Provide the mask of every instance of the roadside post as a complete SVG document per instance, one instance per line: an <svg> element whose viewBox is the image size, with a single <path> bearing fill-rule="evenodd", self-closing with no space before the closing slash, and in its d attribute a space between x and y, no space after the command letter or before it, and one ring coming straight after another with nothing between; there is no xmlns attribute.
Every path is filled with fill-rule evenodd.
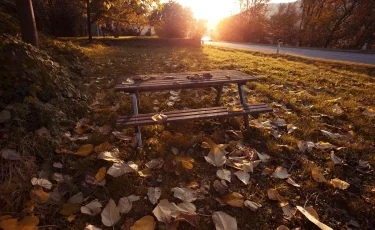
<svg viewBox="0 0 375 230"><path fill-rule="evenodd" d="M277 54L279 54L280 49L281 45L281 39L278 40L277 50Z"/></svg>

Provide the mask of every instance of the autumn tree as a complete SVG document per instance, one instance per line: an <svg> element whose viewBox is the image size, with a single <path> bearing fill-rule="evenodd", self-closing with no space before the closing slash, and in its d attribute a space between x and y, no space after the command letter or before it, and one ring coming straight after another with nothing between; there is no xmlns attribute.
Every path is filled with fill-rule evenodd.
<svg viewBox="0 0 375 230"><path fill-rule="evenodd" d="M191 9L182 7L179 3L173 2L170 2L163 4L162 9L154 11L152 15L152 20L155 25L155 29L157 34L161 37L168 38L184 38L188 36L192 31L194 24L195 20L192 13Z"/></svg>
<svg viewBox="0 0 375 230"><path fill-rule="evenodd" d="M278 39L282 39L284 43L295 44L297 43L298 29L298 25L300 18L297 9L296 3L285 3L279 5L276 13L272 14L270 18L270 32L273 36L273 40L275 43Z"/></svg>
<svg viewBox="0 0 375 230"><path fill-rule="evenodd" d="M39 42L34 15L33 8L31 0L16 0L16 5L19 17L21 33L23 41L32 45L38 48L39 48Z"/></svg>

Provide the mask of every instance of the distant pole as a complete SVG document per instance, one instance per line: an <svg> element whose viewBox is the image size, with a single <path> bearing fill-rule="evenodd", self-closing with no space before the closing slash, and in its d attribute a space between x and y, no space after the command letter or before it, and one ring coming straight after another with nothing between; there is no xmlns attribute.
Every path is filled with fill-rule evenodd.
<svg viewBox="0 0 375 230"><path fill-rule="evenodd" d="M39 48L39 42L34 15L33 8L31 0L15 0L18 13L22 38L23 41L32 45L38 48Z"/></svg>
<svg viewBox="0 0 375 230"><path fill-rule="evenodd" d="M90 3L92 1L88 0L86 2L87 18L87 30L88 34L89 42L92 42L92 38L91 23L91 11L90 6L91 8Z"/></svg>
<svg viewBox="0 0 375 230"><path fill-rule="evenodd" d="M281 45L281 39L278 40L277 50L277 54L279 54L280 49Z"/></svg>

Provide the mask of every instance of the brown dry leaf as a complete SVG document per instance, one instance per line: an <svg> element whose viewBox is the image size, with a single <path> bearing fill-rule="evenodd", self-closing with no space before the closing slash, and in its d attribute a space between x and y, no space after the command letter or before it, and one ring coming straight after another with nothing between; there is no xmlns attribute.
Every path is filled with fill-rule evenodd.
<svg viewBox="0 0 375 230"><path fill-rule="evenodd" d="M98 153L106 151L109 151L115 148L114 144L112 144L107 141L104 142L99 145L95 146L94 150L97 154Z"/></svg>
<svg viewBox="0 0 375 230"><path fill-rule="evenodd" d="M285 179L289 177L290 175L289 173L288 175L287 169L285 167L281 166L279 166L279 168L278 166L272 175L274 178Z"/></svg>
<svg viewBox="0 0 375 230"><path fill-rule="evenodd" d="M303 153L307 151L307 152L311 152L315 146L316 145L312 142L308 141L309 142L303 141L298 141L297 144L299 149L301 153Z"/></svg>
<svg viewBox="0 0 375 230"><path fill-rule="evenodd" d="M182 165L184 169L185 169L189 170L193 168L193 165L194 159L190 157L186 156L175 156L174 159L176 162L181 162Z"/></svg>
<svg viewBox="0 0 375 230"><path fill-rule="evenodd" d="M262 172L261 176L262 175L269 175L273 173L275 171L271 168L265 168Z"/></svg>
<svg viewBox="0 0 375 230"><path fill-rule="evenodd" d="M212 217L216 230L237 230L237 222L235 218L225 213L225 212L220 211L218 212L214 212L212 216Z"/></svg>
<svg viewBox="0 0 375 230"><path fill-rule="evenodd" d="M153 159L145 164L147 168L152 169L158 169L162 168L164 163L164 159L162 158L157 158Z"/></svg>
<svg viewBox="0 0 375 230"><path fill-rule="evenodd" d="M75 132L81 135L85 133L87 131L93 127L89 125L88 126L89 120L87 118L84 118L80 119L77 123L75 128Z"/></svg>
<svg viewBox="0 0 375 230"><path fill-rule="evenodd" d="M58 147L57 147L55 151L56 153L61 154L74 154L74 152L70 150L64 148Z"/></svg>
<svg viewBox="0 0 375 230"><path fill-rule="evenodd" d="M311 206L307 206L306 208L305 206L305 210L318 220L319 220L319 216L315 209Z"/></svg>
<svg viewBox="0 0 375 230"><path fill-rule="evenodd" d="M332 112L339 115L343 113L344 112L341 107L337 104L335 104L332 109Z"/></svg>
<svg viewBox="0 0 375 230"><path fill-rule="evenodd" d="M287 226L283 225L281 225L275 230L290 230Z"/></svg>
<svg viewBox="0 0 375 230"><path fill-rule="evenodd" d="M184 202L192 202L196 200L197 198L197 192L194 190L189 188L185 188L175 187L170 190L174 193L174 197L175 197L183 201Z"/></svg>
<svg viewBox="0 0 375 230"><path fill-rule="evenodd" d="M119 159L120 152L118 148L115 148L110 151L105 151L100 153L97 158L100 159L102 159L111 162L120 163L123 161Z"/></svg>
<svg viewBox="0 0 375 230"><path fill-rule="evenodd" d="M258 158L263 162L268 162L268 161L271 157L268 155L263 153L263 154L260 153L254 149L254 150L257 154Z"/></svg>
<svg viewBox="0 0 375 230"><path fill-rule="evenodd" d="M76 217L76 215L69 215L71 216L67 217L67 220L70 222L74 221Z"/></svg>
<svg viewBox="0 0 375 230"><path fill-rule="evenodd" d="M193 213L180 213L180 214L176 219L176 221L185 221L187 222L196 228L198 228L199 224L199 219L197 215Z"/></svg>
<svg viewBox="0 0 375 230"><path fill-rule="evenodd" d="M269 189L268 191L267 189L267 194L269 198L269 199L278 201L280 202L280 206L283 206L281 207L288 205L288 202L283 196L279 195L276 189Z"/></svg>
<svg viewBox="0 0 375 230"><path fill-rule="evenodd" d="M110 227L116 224L120 219L120 214L119 209L116 205L114 201L111 198L108 203L101 213L101 216L102 222L105 226Z"/></svg>
<svg viewBox="0 0 375 230"><path fill-rule="evenodd" d="M80 211L80 204L74 203L65 203L64 205L63 203L62 211L61 209L60 214L65 216L69 216L76 213Z"/></svg>
<svg viewBox="0 0 375 230"><path fill-rule="evenodd" d="M225 196L220 199L222 202L234 207L243 207L244 205L244 199L242 195L238 193L234 192Z"/></svg>
<svg viewBox="0 0 375 230"><path fill-rule="evenodd" d="M262 208L262 205L251 201L250 200L246 200L244 203L245 206L249 208L253 211L257 211L261 206Z"/></svg>
<svg viewBox="0 0 375 230"><path fill-rule="evenodd" d="M288 183L296 187L302 187L300 185L296 183L293 179L289 178L285 181Z"/></svg>
<svg viewBox="0 0 375 230"><path fill-rule="evenodd" d="M156 114L150 118L153 118L151 119L158 123L162 123L168 119L169 118L165 115L161 113L157 114Z"/></svg>
<svg viewBox="0 0 375 230"><path fill-rule="evenodd" d="M306 217L313 223L321 229L324 230L333 230L333 229L323 223L318 220L306 210L302 207L301 206L297 206L297 209Z"/></svg>
<svg viewBox="0 0 375 230"><path fill-rule="evenodd" d="M87 156L93 152L94 146L91 144L88 144L81 146L77 151L75 154L76 155L83 156Z"/></svg>
<svg viewBox="0 0 375 230"><path fill-rule="evenodd" d="M90 224L86 224L85 228L83 229L86 230L102 230L102 229Z"/></svg>
<svg viewBox="0 0 375 230"><path fill-rule="evenodd" d="M48 201L50 197L50 194L45 192L42 187L37 188L33 189L30 193L31 199L34 200L39 203L44 203Z"/></svg>
<svg viewBox="0 0 375 230"><path fill-rule="evenodd" d="M25 216L23 219L18 222L17 230L36 230L38 229L37 225L39 224L39 217L35 216ZM4 230L6 230L5 228Z"/></svg>
<svg viewBox="0 0 375 230"><path fill-rule="evenodd" d="M130 230L154 230L156 225L156 223L154 219L154 217L150 216L145 216L135 222L133 226L130 227Z"/></svg>
<svg viewBox="0 0 375 230"><path fill-rule="evenodd" d="M225 151L225 147L226 149L228 145L218 144L220 145L218 145L208 138L205 138L206 142L209 146L210 147L210 151L209 153L205 158L207 162L217 167L219 167L225 164L226 160L226 156L227 152Z"/></svg>
<svg viewBox="0 0 375 230"><path fill-rule="evenodd" d="M47 189L51 189L52 187L52 183L46 179L40 178L39 179L34 177L34 178L31 179L31 184L35 186L36 185L43 187Z"/></svg>
<svg viewBox="0 0 375 230"><path fill-rule="evenodd" d="M331 185L333 185L333 187L338 188L344 190L346 190L350 185L350 184L337 178L333 179L331 179L330 182Z"/></svg>
<svg viewBox="0 0 375 230"><path fill-rule="evenodd" d="M319 141L321 142L315 143L315 146L314 147L318 149L323 150L335 148L338 146L333 145L328 142Z"/></svg>
<svg viewBox="0 0 375 230"><path fill-rule="evenodd" d="M171 218L173 217L175 218L180 214L181 210L175 203L171 202L170 202L166 199L162 199L154 209L152 212L158 220L166 224L171 222Z"/></svg>
<svg viewBox="0 0 375 230"><path fill-rule="evenodd" d="M0 228L4 230L18 230L18 220L15 218L11 218L9 219L5 219L0 221Z"/></svg>
<svg viewBox="0 0 375 230"><path fill-rule="evenodd" d="M320 183L325 182L327 182L326 178L323 175L320 171L321 170L317 167L313 167L312 170L312 176L315 181Z"/></svg>
<svg viewBox="0 0 375 230"><path fill-rule="evenodd" d="M290 204L286 204L288 205L282 206L282 208L284 215L285 215L290 218L294 216L296 212L296 208L292 207Z"/></svg>
<svg viewBox="0 0 375 230"><path fill-rule="evenodd" d="M87 214L93 216L94 216L100 213L101 211L102 204L96 199L97 200L94 200L84 206L80 207L81 213Z"/></svg>
<svg viewBox="0 0 375 230"><path fill-rule="evenodd" d="M362 112L362 114L370 117L374 117L375 115L375 110L371 108L370 109L366 109L366 110Z"/></svg>
<svg viewBox="0 0 375 230"><path fill-rule="evenodd" d="M256 161L251 161L248 163L244 163L242 169L243 167L243 171L248 172L254 173L252 172L254 172L254 168L255 168L263 161L259 160L254 160Z"/></svg>
<svg viewBox="0 0 375 230"><path fill-rule="evenodd" d="M95 176L95 179L99 182L100 182L105 178L106 172L106 167L101 167L103 168L100 168Z"/></svg>

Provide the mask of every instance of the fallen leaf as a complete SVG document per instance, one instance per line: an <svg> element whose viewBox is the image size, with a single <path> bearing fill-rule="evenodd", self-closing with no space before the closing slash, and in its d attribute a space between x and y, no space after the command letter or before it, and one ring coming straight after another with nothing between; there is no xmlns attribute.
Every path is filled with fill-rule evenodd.
<svg viewBox="0 0 375 230"><path fill-rule="evenodd" d="M221 198L220 200L226 204L227 204L233 207L243 207L244 205L244 200L242 195L238 193L234 192L233 192Z"/></svg>
<svg viewBox="0 0 375 230"><path fill-rule="evenodd" d="M275 171L271 168L265 168L262 172L261 174L262 176L267 175L269 175L273 173Z"/></svg>
<svg viewBox="0 0 375 230"><path fill-rule="evenodd" d="M83 201L84 197L83 198L83 193L81 192L78 193L69 198L68 203L79 204Z"/></svg>
<svg viewBox="0 0 375 230"><path fill-rule="evenodd" d="M98 186L105 186L106 182L106 180L104 179L101 181L99 182L95 179L96 178L90 175L88 173L85 177L85 182L88 184Z"/></svg>
<svg viewBox="0 0 375 230"><path fill-rule="evenodd" d="M60 173L54 173L52 177L52 179L59 183L64 183L64 178L62 174Z"/></svg>
<svg viewBox="0 0 375 230"><path fill-rule="evenodd" d="M254 150L257 154L258 158L263 162L268 162L268 161L271 157L270 156L266 154L262 154L255 150Z"/></svg>
<svg viewBox="0 0 375 230"><path fill-rule="evenodd" d="M21 160L21 156L20 155L16 150L12 149L2 149L1 152L1 156L3 159L10 160Z"/></svg>
<svg viewBox="0 0 375 230"><path fill-rule="evenodd" d="M92 144L88 144L81 146L77 151L76 153L75 151L75 155L83 156L87 156L92 153L94 148Z"/></svg>
<svg viewBox="0 0 375 230"><path fill-rule="evenodd" d="M46 179L42 179L42 178L39 179L34 177L34 178L31 179L32 186L33 184L34 186L37 185L43 187L47 189L51 189L52 187L52 183Z"/></svg>
<svg viewBox="0 0 375 230"><path fill-rule="evenodd" d="M333 230L333 229L323 223L318 220L306 210L302 207L301 206L297 206L297 209L306 217L313 223L321 229L324 230Z"/></svg>
<svg viewBox="0 0 375 230"><path fill-rule="evenodd" d="M282 166L279 166L279 168L278 166L272 175L274 178L285 179L289 177L290 175L289 173L288 175L287 169Z"/></svg>
<svg viewBox="0 0 375 230"><path fill-rule="evenodd" d="M218 169L216 173L217 177L220 179L225 180L229 182L231 182L231 171L224 169Z"/></svg>
<svg viewBox="0 0 375 230"><path fill-rule="evenodd" d="M102 229L90 224L86 224L86 225L84 230L102 230Z"/></svg>
<svg viewBox="0 0 375 230"><path fill-rule="evenodd" d="M156 204L158 201L161 195L161 191L162 192L160 187L154 187L156 188L150 187L148 190L147 194L149 199L152 204Z"/></svg>
<svg viewBox="0 0 375 230"><path fill-rule="evenodd" d="M116 205L114 201L111 199L110 199L107 205L103 210L101 214L101 216L102 222L105 226L110 227L116 224L120 219L120 214L119 209Z"/></svg>
<svg viewBox="0 0 375 230"><path fill-rule="evenodd" d="M333 145L328 142L324 142L320 141L321 142L315 143L315 146L314 147L318 149L323 150L335 148L338 146Z"/></svg>
<svg viewBox="0 0 375 230"><path fill-rule="evenodd" d="M267 194L269 198L269 199L278 201L280 202L280 206L284 206L288 205L288 201L283 197L280 195L279 194L277 190L275 189L269 189L267 190Z"/></svg>
<svg viewBox="0 0 375 230"><path fill-rule="evenodd" d="M225 147L226 149L228 145L218 144L220 145L218 145L211 140L207 138L206 137L206 142L208 143L210 147L210 151L209 153L205 158L207 162L217 167L219 167L225 164L226 160L226 156L227 152L225 151Z"/></svg>
<svg viewBox="0 0 375 230"><path fill-rule="evenodd" d="M335 104L332 109L332 112L339 115L343 113L344 112L341 107L337 104Z"/></svg>
<svg viewBox="0 0 375 230"><path fill-rule="evenodd" d="M97 154L98 153L106 151L109 151L115 148L115 146L107 141L104 142L97 146L95 146L94 150Z"/></svg>
<svg viewBox="0 0 375 230"><path fill-rule="evenodd" d="M253 211L257 211L261 206L262 208L262 205L251 201L250 200L246 200L244 203L245 206L249 208Z"/></svg>
<svg viewBox="0 0 375 230"><path fill-rule="evenodd" d="M296 187L302 187L294 181L294 180L289 177L286 181L288 183Z"/></svg>
<svg viewBox="0 0 375 230"><path fill-rule="evenodd" d="M115 163L108 169L107 174L108 174L114 177L118 177L126 173L133 173L138 171L138 167L134 162L130 161L126 163L125 162L119 163Z"/></svg>
<svg viewBox="0 0 375 230"><path fill-rule="evenodd" d="M46 137L50 136L50 133L46 127L43 127L35 131L36 134L41 137Z"/></svg>
<svg viewBox="0 0 375 230"><path fill-rule="evenodd" d="M231 107L227 107L227 111L230 112L242 112L243 110L243 108L242 107L230 106Z"/></svg>
<svg viewBox="0 0 375 230"><path fill-rule="evenodd" d="M215 180L213 184L213 186L215 190L216 191L222 196L227 194L228 192L228 186L225 185L218 180ZM224 181L223 179L222 181Z"/></svg>
<svg viewBox="0 0 375 230"><path fill-rule="evenodd" d="M119 153L120 153L118 149L119 148L115 148L110 151L106 151L102 152L98 155L98 159L102 159L108 161L118 163L123 161L119 159Z"/></svg>
<svg viewBox="0 0 375 230"><path fill-rule="evenodd" d="M63 168L63 164L60 162L55 162L54 164L53 162L53 167L56 168L62 169Z"/></svg>
<svg viewBox="0 0 375 230"><path fill-rule="evenodd" d="M130 211L132 208L132 202L127 198L129 197L124 197L119 200L118 208L120 213L126 214L126 213L130 212Z"/></svg>
<svg viewBox="0 0 375 230"><path fill-rule="evenodd" d="M95 178L98 182L102 181L105 177L106 171L106 167L101 167L103 168L100 168L95 176Z"/></svg>
<svg viewBox="0 0 375 230"><path fill-rule="evenodd" d="M153 159L145 164L147 168L152 169L158 169L162 168L164 163L164 159L162 158L155 158L157 159Z"/></svg>
<svg viewBox="0 0 375 230"><path fill-rule="evenodd" d="M338 188L344 190L346 190L350 185L350 184L337 178L333 179L331 179L330 182L331 185L332 183L333 187Z"/></svg>
<svg viewBox="0 0 375 230"><path fill-rule="evenodd" d="M281 225L275 230L290 230L287 226L283 225Z"/></svg>
<svg viewBox="0 0 375 230"><path fill-rule="evenodd" d="M306 208L305 206L305 210L314 217L318 220L319 220L319 216L315 209L311 206L307 206Z"/></svg>
<svg viewBox="0 0 375 230"><path fill-rule="evenodd" d="M80 206L79 204L71 203L65 203L64 205L63 203L62 210L61 209L60 214L65 216L69 216L76 213L80 211Z"/></svg>
<svg viewBox="0 0 375 230"><path fill-rule="evenodd" d="M156 225L156 223L154 219L154 217L150 216L145 216L135 222L133 226L130 227L130 230L154 230Z"/></svg>
<svg viewBox="0 0 375 230"><path fill-rule="evenodd" d="M109 125L106 125L102 126L97 129L99 133L103 135L107 135L109 134L111 130L111 126Z"/></svg>
<svg viewBox="0 0 375 230"><path fill-rule="evenodd" d="M374 117L375 115L375 110L373 109L366 109L366 110L362 112L362 114L370 117Z"/></svg>
<svg viewBox="0 0 375 230"><path fill-rule="evenodd" d="M312 175L313 179L317 182L327 182L327 181L323 175L320 171L321 170L317 167L313 167L312 170Z"/></svg>
<svg viewBox="0 0 375 230"><path fill-rule="evenodd" d="M296 130L298 128L292 124L288 124L287 127L287 133L290 134Z"/></svg>
<svg viewBox="0 0 375 230"><path fill-rule="evenodd" d="M248 163L244 163L243 166L243 171L248 172L254 173L252 172L254 172L254 168L255 168L263 161L259 160L254 160L256 161L251 161Z"/></svg>
<svg viewBox="0 0 375 230"><path fill-rule="evenodd" d="M94 200L84 206L80 207L81 213L87 214L93 216L94 216L100 213L101 211L102 204L96 199L97 200Z"/></svg>
<svg viewBox="0 0 375 230"><path fill-rule="evenodd" d="M298 141L297 144L299 149L301 153L303 153L307 151L307 152L311 152L315 146L316 145L312 142L311 142L307 141L309 142L303 141Z"/></svg>
<svg viewBox="0 0 375 230"><path fill-rule="evenodd" d="M189 170L193 168L193 165L194 159L190 157L186 156L175 156L174 159L176 162L181 162L182 165L184 169L188 169Z"/></svg>
<svg viewBox="0 0 375 230"><path fill-rule="evenodd" d="M67 218L68 221L71 222L75 220L76 216L77 215L72 215L74 214L71 215L68 217Z"/></svg>
<svg viewBox="0 0 375 230"><path fill-rule="evenodd" d="M0 221L0 227L4 230L16 230L20 229L18 227L18 220L15 218L11 218L9 219L5 219Z"/></svg>
<svg viewBox="0 0 375 230"><path fill-rule="evenodd" d="M169 118L165 115L161 113L157 114L156 114L150 118L153 118L151 119L158 123L162 123L168 119ZM173 103L174 105L174 102Z"/></svg>
<svg viewBox="0 0 375 230"><path fill-rule="evenodd" d="M166 199L162 199L154 209L152 212L158 220L164 223L170 223L172 217L176 217L180 214L179 210L180 210L173 202L171 203Z"/></svg>
<svg viewBox="0 0 375 230"><path fill-rule="evenodd" d="M334 154L334 151L331 151L331 159L334 163L336 165L347 165L344 161L344 160L338 157Z"/></svg>
<svg viewBox="0 0 375 230"><path fill-rule="evenodd" d="M225 213L225 212L220 211L218 212L214 212L212 216L212 217L216 230L237 230L237 222L235 218Z"/></svg>
<svg viewBox="0 0 375 230"><path fill-rule="evenodd" d="M31 199L36 199L35 201L39 203L44 203L48 201L50 197L50 194L45 192L42 187L40 187L33 189L30 193Z"/></svg>
<svg viewBox="0 0 375 230"><path fill-rule="evenodd" d="M180 215L174 220L179 221L185 221L192 225L193 226L198 229L199 224L199 220L197 215L196 214L188 213L180 213Z"/></svg>
<svg viewBox="0 0 375 230"><path fill-rule="evenodd" d="M249 173L242 171L236 171L234 174L236 175L239 180L241 180L246 186L249 183L250 175Z"/></svg>
<svg viewBox="0 0 375 230"><path fill-rule="evenodd" d="M39 224L39 217L35 216L24 216L18 223L17 229L22 230L36 230L38 229L37 225ZM4 230L7 230L5 227Z"/></svg>
<svg viewBox="0 0 375 230"><path fill-rule="evenodd" d="M179 150L175 147L171 147L171 150L174 155L178 155L179 154Z"/></svg>
<svg viewBox="0 0 375 230"><path fill-rule="evenodd" d="M188 214L191 213L189 214L194 214L196 212L196 208L194 204L189 202L183 202L177 205L178 208L179 206L180 212Z"/></svg>
<svg viewBox="0 0 375 230"><path fill-rule="evenodd" d="M171 189L171 190L174 194L174 198L175 197L185 202L192 202L196 200L197 198L197 192L195 190L188 188L182 188L176 187Z"/></svg>
<svg viewBox="0 0 375 230"><path fill-rule="evenodd" d="M289 204L282 206L282 208L284 215L288 216L290 218L294 216L296 212L296 208L293 207Z"/></svg>

